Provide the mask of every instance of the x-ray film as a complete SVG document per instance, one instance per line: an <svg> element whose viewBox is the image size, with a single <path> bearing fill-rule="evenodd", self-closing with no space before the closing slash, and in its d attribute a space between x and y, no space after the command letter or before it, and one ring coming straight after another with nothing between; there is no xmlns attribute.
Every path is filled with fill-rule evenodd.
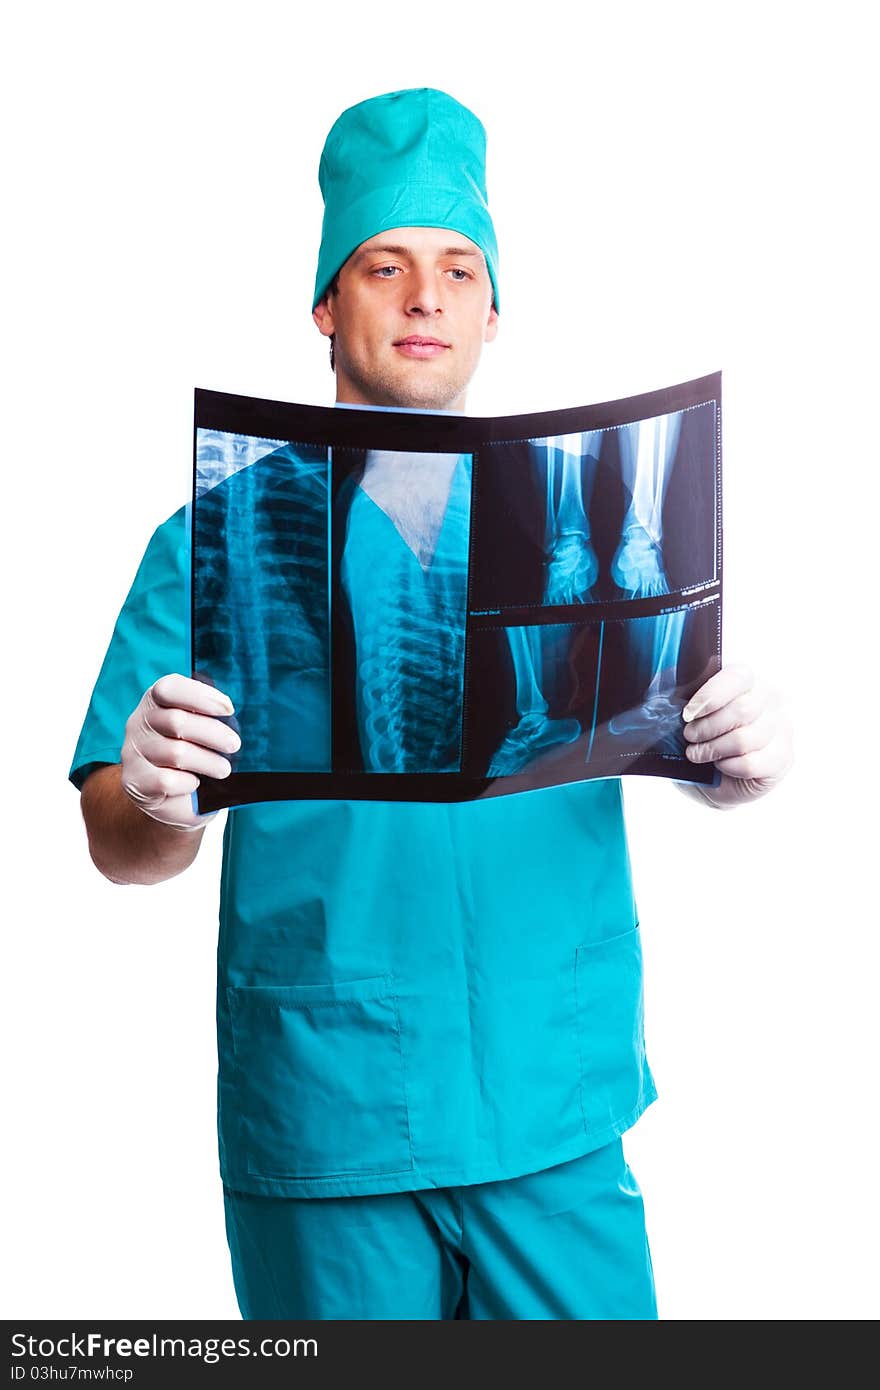
<svg viewBox="0 0 880 1390"><path fill-rule="evenodd" d="M718 373L652 393L597 405L526 415L490 417L361 406L316 407L196 390L193 488L188 517L191 567L189 634L193 676L229 694L241 743L228 779L202 779L194 798L199 813L254 802L307 798L428 801L472 800L600 777L641 774L707 784L719 781L712 765L695 765L686 757L681 712L688 699L721 666L721 377Z"/></svg>

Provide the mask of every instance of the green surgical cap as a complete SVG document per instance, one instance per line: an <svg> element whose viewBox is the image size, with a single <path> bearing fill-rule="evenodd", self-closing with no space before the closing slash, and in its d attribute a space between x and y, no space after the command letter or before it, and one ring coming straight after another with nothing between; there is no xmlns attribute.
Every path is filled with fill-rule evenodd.
<svg viewBox="0 0 880 1390"><path fill-rule="evenodd" d="M487 201L485 174L486 132L481 122L470 110L439 89L419 88L392 92L360 102L342 112L327 135L319 166L319 182L325 206L313 304L313 310L345 261L365 241L387 229L408 226L440 227L461 233L483 250L498 310L497 243Z"/></svg>

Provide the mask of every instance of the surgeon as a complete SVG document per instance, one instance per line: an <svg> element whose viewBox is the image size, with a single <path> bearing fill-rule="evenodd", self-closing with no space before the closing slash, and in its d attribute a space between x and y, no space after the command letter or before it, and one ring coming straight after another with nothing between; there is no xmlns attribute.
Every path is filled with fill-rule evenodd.
<svg viewBox="0 0 880 1390"><path fill-rule="evenodd" d="M224 828L217 975L219 1165L235 1291L245 1319L656 1319L658 1313L642 1196L624 1155L622 1137L657 1095L645 1049L640 921L632 889L620 780L611 777L461 804L323 801L248 804L228 811ZM318 169L325 209L312 308L317 329L330 341L337 403L465 412L468 385L499 324L498 250L485 187L485 128L472 112L441 90L419 88L383 94L344 110L329 132ZM202 776L224 777L239 743L226 694L191 677L186 639L187 551L184 506L155 529L118 618L68 773L79 790L91 859L115 883L155 884L187 870L215 816L196 815L192 794ZM689 701L682 726L690 758L720 770L717 786L680 785L683 793L714 809L756 800L779 784L792 760L790 725L775 695L743 666L722 667ZM347 519L352 556L373 555L375 592L406 563L413 577L454 525L445 512L464 498L462 462L447 458L447 475L434 471L435 506L414 530L402 476L388 457L369 460ZM544 276L556 334L564 334L564 270L550 262ZM453 564L447 591L457 603Z"/></svg>

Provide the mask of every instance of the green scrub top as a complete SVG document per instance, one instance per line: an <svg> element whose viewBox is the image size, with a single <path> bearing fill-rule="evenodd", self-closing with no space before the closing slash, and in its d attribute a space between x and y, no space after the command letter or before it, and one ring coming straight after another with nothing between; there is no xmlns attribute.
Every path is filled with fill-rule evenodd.
<svg viewBox="0 0 880 1390"><path fill-rule="evenodd" d="M220 1178L231 1189L280 1196L354 1195L492 1181L547 1168L605 1145L630 1127L657 1095L644 1047L642 954L618 777L457 804L327 801L264 802L228 810L224 829L217 964L218 1123ZM119 616L86 713L68 777L79 788L95 767L120 760L126 720L150 684L167 672L191 673L185 632L189 566L184 507L155 529Z"/></svg>

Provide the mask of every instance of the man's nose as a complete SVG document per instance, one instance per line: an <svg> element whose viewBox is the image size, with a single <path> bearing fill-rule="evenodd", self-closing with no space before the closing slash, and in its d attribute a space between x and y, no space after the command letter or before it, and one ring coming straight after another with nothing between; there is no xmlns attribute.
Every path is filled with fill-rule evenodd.
<svg viewBox="0 0 880 1390"><path fill-rule="evenodd" d="M440 290L434 269L425 267L413 267L407 278L407 293L406 312L433 314L442 308Z"/></svg>

